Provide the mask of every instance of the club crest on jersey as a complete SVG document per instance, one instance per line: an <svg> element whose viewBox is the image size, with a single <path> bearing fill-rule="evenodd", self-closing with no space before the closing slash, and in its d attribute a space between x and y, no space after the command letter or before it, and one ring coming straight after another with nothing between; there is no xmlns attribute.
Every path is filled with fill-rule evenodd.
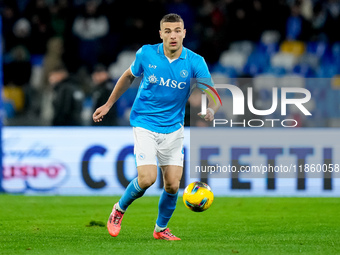
<svg viewBox="0 0 340 255"><path fill-rule="evenodd" d="M183 78L189 77L188 76L188 71L187 70L183 70L180 72L180 76Z"/></svg>
<svg viewBox="0 0 340 255"><path fill-rule="evenodd" d="M138 157L140 160L144 160L145 158L145 154L144 153L140 153L138 156Z"/></svg>
<svg viewBox="0 0 340 255"><path fill-rule="evenodd" d="M158 80L156 76L155 75L151 75L148 77L149 83L150 83L154 84L158 82Z"/></svg>

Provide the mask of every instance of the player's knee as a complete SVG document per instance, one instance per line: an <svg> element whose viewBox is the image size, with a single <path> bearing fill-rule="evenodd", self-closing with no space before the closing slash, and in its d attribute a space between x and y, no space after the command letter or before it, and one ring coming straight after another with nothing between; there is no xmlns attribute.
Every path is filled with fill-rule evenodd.
<svg viewBox="0 0 340 255"><path fill-rule="evenodd" d="M178 183L176 182L174 183L168 183L164 185L164 188L167 193L173 194L177 193L177 192L179 188L179 181Z"/></svg>
<svg viewBox="0 0 340 255"><path fill-rule="evenodd" d="M154 184L156 180L156 177L149 175L146 175L142 176L138 178L138 182L139 186L143 189L147 189L148 188Z"/></svg>

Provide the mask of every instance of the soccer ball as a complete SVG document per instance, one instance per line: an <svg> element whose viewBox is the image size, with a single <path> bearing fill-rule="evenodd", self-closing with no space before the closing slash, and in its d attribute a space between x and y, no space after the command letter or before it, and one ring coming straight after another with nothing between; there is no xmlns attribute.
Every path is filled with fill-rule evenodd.
<svg viewBox="0 0 340 255"><path fill-rule="evenodd" d="M201 182L193 182L186 187L183 194L183 201L186 207L195 212L201 212L207 210L211 205L214 199L214 197L213 192L212 192L210 187L205 183Z"/></svg>

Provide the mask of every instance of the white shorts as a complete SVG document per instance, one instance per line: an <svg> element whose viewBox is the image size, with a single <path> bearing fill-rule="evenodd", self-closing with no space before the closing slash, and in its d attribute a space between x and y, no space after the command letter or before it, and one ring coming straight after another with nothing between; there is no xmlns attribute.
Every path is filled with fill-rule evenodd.
<svg viewBox="0 0 340 255"><path fill-rule="evenodd" d="M170 165L183 166L184 153L183 149L184 129L183 127L174 132L167 134L158 133L139 127L134 127L133 129L135 145L134 143L134 151L136 162L137 167L143 165L157 165L157 158L160 166Z"/></svg>

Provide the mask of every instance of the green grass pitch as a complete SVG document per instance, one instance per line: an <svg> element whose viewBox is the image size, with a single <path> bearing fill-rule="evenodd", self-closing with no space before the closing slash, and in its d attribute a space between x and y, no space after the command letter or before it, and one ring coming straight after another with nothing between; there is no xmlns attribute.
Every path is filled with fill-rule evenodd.
<svg viewBox="0 0 340 255"><path fill-rule="evenodd" d="M201 213L192 212L185 207L180 196L177 207L169 224L170 230L183 240L172 242L161 240L155 240L152 235L158 208L158 197L143 197L135 201L126 213L123 220L121 232L118 237L114 238L109 235L105 225L113 205L119 197L78 197L44 196L0 195L0 254L106 254L253 254L340 254L340 198L265 198L233 197L216 197L210 209Z"/></svg>

